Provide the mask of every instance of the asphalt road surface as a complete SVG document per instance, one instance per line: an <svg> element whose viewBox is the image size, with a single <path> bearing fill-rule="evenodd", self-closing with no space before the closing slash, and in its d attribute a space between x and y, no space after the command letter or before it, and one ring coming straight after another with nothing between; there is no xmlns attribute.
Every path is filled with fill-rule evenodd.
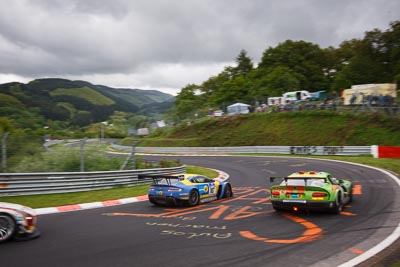
<svg viewBox="0 0 400 267"><path fill-rule="evenodd" d="M123 205L39 216L39 227L42 234L40 238L24 242L10 242L0 245L0 266L10 267L25 266L69 266L101 267L106 266L231 266L340 266L352 266L352 260L376 247L396 230L400 221L400 192L398 184L387 175L377 170L357 165L299 158L265 157L204 157L175 157L185 164L204 166L224 171L230 175L230 181L233 186L234 198L225 199L189 208L165 208L153 206L147 201ZM297 213L275 212L269 202L269 176L284 176L292 172L302 170L318 170L331 172L335 177L352 179L355 186L353 202L338 215L323 213Z"/></svg>

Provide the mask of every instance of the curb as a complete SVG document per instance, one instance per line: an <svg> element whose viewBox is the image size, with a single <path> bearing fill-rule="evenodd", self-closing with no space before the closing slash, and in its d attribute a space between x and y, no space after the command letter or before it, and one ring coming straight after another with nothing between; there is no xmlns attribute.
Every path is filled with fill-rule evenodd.
<svg viewBox="0 0 400 267"><path fill-rule="evenodd" d="M77 204L54 207L40 208L34 209L37 215L41 215L59 213L66 212L83 210L97 208L106 207L125 204L140 202L148 200L148 196L146 194L141 196L112 200L101 201L97 202ZM212 169L219 173L218 177L214 179L221 181L225 181L229 179L229 175L226 173L218 170Z"/></svg>
<svg viewBox="0 0 400 267"><path fill-rule="evenodd" d="M41 208L35 209L37 215L41 215L48 214L65 212L82 210L96 208L118 205L133 203L148 200L148 196L146 195L136 197L119 199L115 200L110 200L98 202L86 203L70 205L61 206L55 207Z"/></svg>

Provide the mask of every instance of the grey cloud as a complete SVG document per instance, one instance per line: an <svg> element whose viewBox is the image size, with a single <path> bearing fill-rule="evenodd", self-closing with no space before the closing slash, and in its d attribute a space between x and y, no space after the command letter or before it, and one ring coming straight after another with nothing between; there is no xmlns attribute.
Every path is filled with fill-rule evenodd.
<svg viewBox="0 0 400 267"><path fill-rule="evenodd" d="M341 0L331 1L309 0L204 0L200 1L182 0L134 0L84 0L20 0L14 1L0 0L0 73L24 76L51 76L117 74L131 74L140 71L144 65L183 64L215 64L232 61L243 48L257 61L264 50L288 39L309 41L318 44L322 47L337 46L346 39L362 38L365 31L375 28L387 29L390 22L398 18L396 11L400 10L400 0Z"/></svg>

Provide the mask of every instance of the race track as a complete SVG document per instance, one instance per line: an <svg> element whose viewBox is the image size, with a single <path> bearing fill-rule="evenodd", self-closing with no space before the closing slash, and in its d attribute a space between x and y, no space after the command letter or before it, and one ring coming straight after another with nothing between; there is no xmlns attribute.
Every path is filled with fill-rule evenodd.
<svg viewBox="0 0 400 267"><path fill-rule="evenodd" d="M362 166L336 162L298 158L271 157L197 156L181 157L175 156L169 158L178 158L185 164L204 166L220 170L229 174L235 197L201 205L191 208L167 208L155 207L147 201L123 205L39 216L39 227L42 234L40 238L25 242L10 242L0 245L1 266L69 266L101 267L106 266L231 266L338 266L342 264L350 266L356 263L360 255L367 255L370 248L379 249L377 245L398 231L400 219L400 193L399 184L387 174L374 169ZM350 178L355 185L354 200L340 215L317 213L307 214L299 213L280 213L273 211L269 201L269 176L284 176L292 172L302 170L321 170L330 172L338 178Z"/></svg>

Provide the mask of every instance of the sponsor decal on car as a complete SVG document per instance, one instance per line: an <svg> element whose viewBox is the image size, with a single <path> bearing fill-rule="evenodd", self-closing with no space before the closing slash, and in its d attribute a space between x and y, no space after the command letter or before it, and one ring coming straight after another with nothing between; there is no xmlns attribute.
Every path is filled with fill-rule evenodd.
<svg viewBox="0 0 400 267"><path fill-rule="evenodd" d="M213 201L217 199L217 197L206 197L208 198L204 198L200 200L200 203L203 203Z"/></svg>

